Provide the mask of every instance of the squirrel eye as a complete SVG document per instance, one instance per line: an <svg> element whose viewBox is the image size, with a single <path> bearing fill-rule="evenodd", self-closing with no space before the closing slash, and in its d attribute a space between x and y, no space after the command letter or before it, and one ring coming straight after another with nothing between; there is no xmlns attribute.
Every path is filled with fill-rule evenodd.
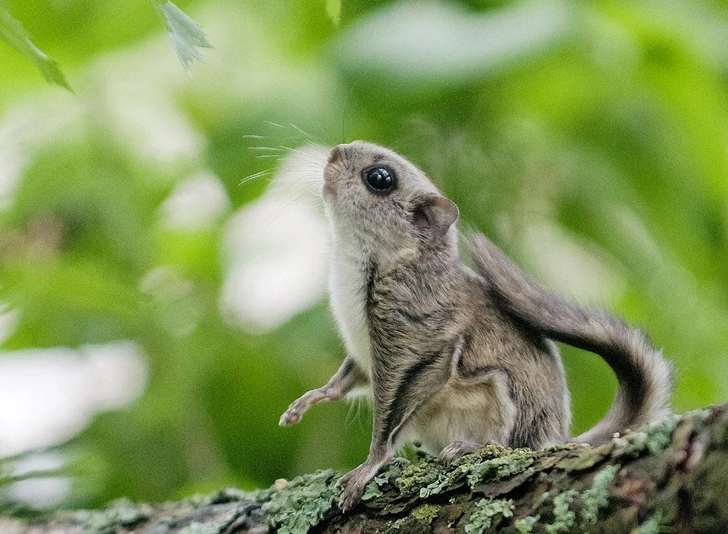
<svg viewBox="0 0 728 534"><path fill-rule="evenodd" d="M378 166L367 169L363 171L364 182L373 193L380 194L386 194L392 191L396 185L395 174L389 169L382 166Z"/></svg>

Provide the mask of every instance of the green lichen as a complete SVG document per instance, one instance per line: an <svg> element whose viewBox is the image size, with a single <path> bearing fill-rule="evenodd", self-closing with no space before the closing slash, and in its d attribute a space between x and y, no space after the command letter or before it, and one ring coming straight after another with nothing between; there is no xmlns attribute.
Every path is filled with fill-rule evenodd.
<svg viewBox="0 0 728 534"><path fill-rule="evenodd" d="M568 472L579 471L589 469L602 461L611 454L615 447L615 443L611 442L601 446L592 448L584 445L581 450L571 451L565 456L557 460L555 464L558 468Z"/></svg>
<svg viewBox="0 0 728 534"><path fill-rule="evenodd" d="M514 523L514 527L519 534L532 534L534 524L538 522L541 516L537 515L535 516L527 516L518 520Z"/></svg>
<svg viewBox="0 0 728 534"><path fill-rule="evenodd" d="M73 514L75 521L79 523L84 532L90 532L102 534L116 532L123 527L132 526L135 524L146 520L153 515L154 509L148 505L135 504L125 499L121 499L111 503L107 509L98 511L89 511L81 510Z"/></svg>
<svg viewBox="0 0 728 534"><path fill-rule="evenodd" d="M489 445L482 450L458 459L454 466L445 466L437 459L430 457L422 459L418 462L407 465L405 469L395 477L390 477L403 496L419 495L423 499L448 491L460 483L467 482L471 489L480 483L497 481L523 472L533 465L542 452L528 449L509 449L499 446ZM377 497L376 489L372 488L371 492Z"/></svg>
<svg viewBox="0 0 728 534"><path fill-rule="evenodd" d="M575 490L567 490L557 495L553 500L553 505L554 522L544 527L548 534L555 534L559 532L568 530L575 525L576 519L576 513L570 509L571 503L579 496L579 492Z"/></svg>
<svg viewBox="0 0 728 534"><path fill-rule="evenodd" d="M467 478L469 486L472 488L483 482L496 482L513 475L524 471L534 463L534 458L533 454L524 453L516 449L513 454L483 461L473 465Z"/></svg>
<svg viewBox="0 0 728 534"><path fill-rule="evenodd" d="M275 487L261 493L262 507L279 534L306 534L311 528L319 523L324 516L331 508L336 497L340 491L336 486L337 474L332 471L328 470L296 478L285 487Z"/></svg>
<svg viewBox="0 0 728 534"><path fill-rule="evenodd" d="M395 530L399 530L405 522L408 519L404 518L400 518L390 523L389 528Z"/></svg>
<svg viewBox="0 0 728 534"><path fill-rule="evenodd" d="M383 494L377 485L370 482L366 487L364 492L362 496L362 501L367 501L383 496Z"/></svg>
<svg viewBox="0 0 728 534"><path fill-rule="evenodd" d="M112 534L130 531L151 520L160 529L188 534L216 534L226 531L238 516L239 509L234 505L224 506L228 503L245 503L253 506L261 492L248 493L234 488L227 488L210 494L194 495L177 502L157 505L137 504L124 499L114 501L106 510L83 510L72 512L59 512L59 518L78 526L80 531L90 534ZM216 505L213 510L207 508Z"/></svg>
<svg viewBox="0 0 728 534"><path fill-rule="evenodd" d="M658 534L663 531L662 527L660 525L663 519L661 514L662 513L658 512L642 523L634 530L634 534Z"/></svg>
<svg viewBox="0 0 728 534"><path fill-rule="evenodd" d="M635 457L646 451L654 454L663 450L671 443L672 433L680 419L679 415L671 415L654 424L649 425L643 430L637 432L633 432L614 440L617 445L617 447L613 453L614 457L625 456Z"/></svg>
<svg viewBox="0 0 728 534"><path fill-rule="evenodd" d="M553 508L554 522L545 526L546 533L553 534L568 530L577 525L577 515L575 509L579 510L579 526L583 527L596 524L599 518L600 512L607 507L610 494L609 488L613 481L616 474L620 470L620 465L607 465L594 476L591 487L581 492L573 489L567 490L553 497ZM549 496L546 492L542 500Z"/></svg>
<svg viewBox="0 0 728 534"><path fill-rule="evenodd" d="M219 534L220 532L218 525L214 524L205 524L197 522L194 522L179 530L179 534Z"/></svg>
<svg viewBox="0 0 728 534"><path fill-rule="evenodd" d="M443 464L433 458L425 458L416 463L409 464L395 480L395 484L402 495L407 496L417 494L421 488L425 488L432 484L437 484L440 477L445 475L445 470Z"/></svg>
<svg viewBox="0 0 728 534"><path fill-rule="evenodd" d="M368 483L362 496L362 500L365 501L371 500L375 498L381 497L383 494L380 488L389 480L388 474L389 473L385 472L380 475L376 477Z"/></svg>
<svg viewBox="0 0 728 534"><path fill-rule="evenodd" d="M465 527L466 534L481 534L492 527L496 525L504 518L512 517L514 507L512 499L494 499L484 498L476 503L474 509L469 518L469 522Z"/></svg>
<svg viewBox="0 0 728 534"><path fill-rule="evenodd" d="M461 465L449 471L441 471L437 473L437 477L431 482L419 490L419 494L420 498L426 498L440 493L453 486L454 483L469 473L471 467L467 465Z"/></svg>
<svg viewBox="0 0 728 534"><path fill-rule="evenodd" d="M528 449L507 449L503 447L491 445L476 453L465 456L457 461L454 466L445 466L437 460L430 458L424 459L419 462L408 465L394 481L401 494L407 496L418 494L420 498L427 498L441 493L448 490L461 481L466 479L471 488L483 482L497 481L522 472L533 464L538 453Z"/></svg>
<svg viewBox="0 0 728 534"><path fill-rule="evenodd" d="M247 492L235 487L227 487L215 492L207 494L196 494L182 500L179 504L185 506L190 506L194 508L198 508L208 506L214 503L218 503L248 500L254 499L257 492Z"/></svg>
<svg viewBox="0 0 728 534"><path fill-rule="evenodd" d="M411 515L417 519L421 520L429 524L436 518L440 510L440 506L428 504L425 504L412 511Z"/></svg>
<svg viewBox="0 0 728 534"><path fill-rule="evenodd" d="M583 523L592 524L597 524L600 511L608 506L608 499L610 494L609 487L612 483L616 474L620 470L620 465L610 465L605 467L595 475L591 487L583 492L581 498L583 505L580 514Z"/></svg>

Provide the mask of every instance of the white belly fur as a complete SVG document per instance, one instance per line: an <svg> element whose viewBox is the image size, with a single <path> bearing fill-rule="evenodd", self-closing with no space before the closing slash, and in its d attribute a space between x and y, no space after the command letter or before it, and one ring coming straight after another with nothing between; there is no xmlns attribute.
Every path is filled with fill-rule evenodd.
<svg viewBox="0 0 728 534"><path fill-rule="evenodd" d="M366 317L366 274L363 270L362 263L351 256L347 257L335 250L329 277L330 302L333 314L345 344L348 353L368 376L371 377L371 366L369 332Z"/></svg>
<svg viewBox="0 0 728 534"><path fill-rule="evenodd" d="M497 378L490 382L463 385L454 376L422 409L416 417L409 438L421 442L424 449L433 454L437 454L446 446L455 441L462 441L480 444L496 443L505 445L515 416L513 406L502 402L505 384Z"/></svg>

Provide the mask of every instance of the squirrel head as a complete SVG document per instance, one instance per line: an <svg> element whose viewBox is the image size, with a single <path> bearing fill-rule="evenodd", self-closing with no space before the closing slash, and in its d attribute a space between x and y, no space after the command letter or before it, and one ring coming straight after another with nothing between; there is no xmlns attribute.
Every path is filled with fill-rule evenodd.
<svg viewBox="0 0 728 534"><path fill-rule="evenodd" d="M323 191L327 213L335 235L343 239L352 239L368 253L392 257L433 248L442 250L455 249L457 240L455 224L458 217L458 208L452 201L442 195L422 171L401 156L390 150L370 143L357 141L336 146L331 151L324 169L324 182Z"/></svg>

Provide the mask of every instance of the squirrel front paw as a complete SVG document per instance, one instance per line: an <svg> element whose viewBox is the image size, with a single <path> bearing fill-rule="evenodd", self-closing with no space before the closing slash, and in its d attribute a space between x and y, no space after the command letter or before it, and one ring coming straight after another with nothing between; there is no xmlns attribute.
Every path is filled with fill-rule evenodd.
<svg viewBox="0 0 728 534"><path fill-rule="evenodd" d="M288 426L293 425L297 423L301 420L303 413L306 411L307 407L301 409L297 404L298 401L295 401L281 416L279 420L279 426Z"/></svg>
<svg viewBox="0 0 728 534"><path fill-rule="evenodd" d="M319 390L310 390L298 399L294 401L282 415L279 421L279 426L288 426L296 424L300 421L307 409L327 396Z"/></svg>

